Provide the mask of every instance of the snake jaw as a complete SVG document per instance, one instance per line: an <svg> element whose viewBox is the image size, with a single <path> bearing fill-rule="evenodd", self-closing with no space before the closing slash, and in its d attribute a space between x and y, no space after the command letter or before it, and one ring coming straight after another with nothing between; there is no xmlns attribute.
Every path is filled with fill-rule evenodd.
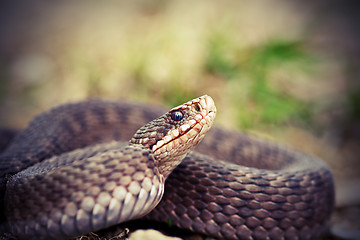
<svg viewBox="0 0 360 240"><path fill-rule="evenodd" d="M194 122L196 123L191 125L187 124L183 124L185 125L180 126L179 130L177 129L175 129L169 132L163 139L158 141L155 145L152 146L152 151L154 152L158 149L162 147L172 141L173 141L179 137L183 136L192 129L194 125L198 122ZM193 120L192 118L191 120ZM198 133L200 133L199 131Z"/></svg>
<svg viewBox="0 0 360 240"><path fill-rule="evenodd" d="M169 138L165 137L161 140L157 142L157 144L153 146L155 157L158 161L158 165L160 172L164 175L165 179L172 171L193 148L200 142L211 127L214 121L215 116L216 112L213 105L209 106L211 110L207 109L203 117L201 114L196 114L189 120L184 124L168 133ZM169 141L167 140L172 139Z"/></svg>

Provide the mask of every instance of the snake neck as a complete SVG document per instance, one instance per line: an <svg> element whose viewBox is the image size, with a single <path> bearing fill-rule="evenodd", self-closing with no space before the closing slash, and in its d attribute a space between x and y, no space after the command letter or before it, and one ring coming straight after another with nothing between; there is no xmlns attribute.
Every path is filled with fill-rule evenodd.
<svg viewBox="0 0 360 240"><path fill-rule="evenodd" d="M159 173L164 177L165 181L167 178L171 173L182 161L190 152L192 150L190 149L182 154L177 155L173 155L170 157L162 158L160 157L152 151L148 149L146 149L150 154L151 155L154 162L154 166L159 170ZM143 148L143 146L136 144L132 144L130 143L129 145L141 148Z"/></svg>
<svg viewBox="0 0 360 240"><path fill-rule="evenodd" d="M182 161L188 153L183 154L183 155L168 159L162 159L158 161L158 166L159 172L164 176L165 180L171 173Z"/></svg>

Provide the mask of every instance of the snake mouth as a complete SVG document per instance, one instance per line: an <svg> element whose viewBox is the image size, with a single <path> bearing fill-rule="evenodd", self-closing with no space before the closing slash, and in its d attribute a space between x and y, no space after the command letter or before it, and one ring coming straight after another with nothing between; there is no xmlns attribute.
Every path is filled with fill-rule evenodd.
<svg viewBox="0 0 360 240"><path fill-rule="evenodd" d="M170 130L164 137L151 146L153 152L157 151L162 153L166 151L173 151L175 148L193 144L195 146L199 143L204 136L211 127L215 118L216 114L216 108L213 100L209 95L204 95L172 109L169 111L172 113L180 112L181 116L184 116L183 111L189 112L191 113L189 119L183 124L175 128ZM189 146L188 148L193 148Z"/></svg>
<svg viewBox="0 0 360 240"><path fill-rule="evenodd" d="M186 143L193 141L195 146L201 139L204 134L209 130L215 117L215 111L210 110L205 117L200 114L196 114L193 119L191 119L186 123L175 129L169 131L167 135L162 139L156 142L151 148L153 152L162 149L166 150L167 149L173 148ZM163 147L166 146L166 148Z"/></svg>

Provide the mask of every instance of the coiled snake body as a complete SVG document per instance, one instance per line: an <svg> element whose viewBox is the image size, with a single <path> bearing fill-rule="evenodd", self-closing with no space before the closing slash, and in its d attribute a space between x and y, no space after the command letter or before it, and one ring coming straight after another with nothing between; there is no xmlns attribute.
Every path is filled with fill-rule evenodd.
<svg viewBox="0 0 360 240"><path fill-rule="evenodd" d="M272 143L214 127L193 153L188 154L210 128L215 117L216 108L210 96L202 96L171 110L157 119L161 110L140 105L93 100L61 106L40 115L12 141L0 156L0 201L6 217L2 219L12 233L19 238L64 239L104 228L125 221L141 217L163 222L169 222L178 227L222 239L314 239L326 230L334 203L334 187L331 173L327 166L320 160L295 150ZM166 178L165 192L163 185Z"/></svg>

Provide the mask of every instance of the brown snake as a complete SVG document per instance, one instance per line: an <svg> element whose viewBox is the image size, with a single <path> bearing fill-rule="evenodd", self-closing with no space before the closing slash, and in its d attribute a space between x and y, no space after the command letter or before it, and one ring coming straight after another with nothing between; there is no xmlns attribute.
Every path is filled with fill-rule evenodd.
<svg viewBox="0 0 360 240"><path fill-rule="evenodd" d="M129 103L118 103L94 100L60 106L40 115L10 143L0 156L0 200L5 217L1 220L16 237L27 239L64 239L105 228L118 223L141 217L162 222L169 222L178 227L222 239L314 239L326 230L334 203L334 186L331 172L321 160L295 150L262 140L213 127L202 143L181 162L182 158L202 139L214 120L216 109L211 97L203 96L173 109L156 119L162 110ZM161 200L164 189L163 183L166 178L165 193ZM139 129L143 124L154 120ZM130 139L129 143L123 142Z"/></svg>

